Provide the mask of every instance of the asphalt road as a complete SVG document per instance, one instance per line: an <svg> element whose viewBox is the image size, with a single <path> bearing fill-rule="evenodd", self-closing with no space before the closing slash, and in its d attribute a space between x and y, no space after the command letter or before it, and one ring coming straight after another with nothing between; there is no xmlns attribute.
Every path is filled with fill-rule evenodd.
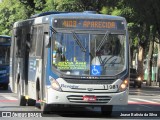
<svg viewBox="0 0 160 120"><path fill-rule="evenodd" d="M147 119L145 118L152 119L160 119L160 88L156 87L150 87L142 86L142 88L141 89L135 88L130 88L129 98L128 105L124 106L114 106L112 116L108 117L104 116L100 113L100 108L98 107L74 108L72 111L71 109L66 107L64 112L55 112L47 115L47 117L42 114L41 113L37 103L37 107L25 106L18 106L17 99L17 94L13 93L12 92L8 90L9 91L0 90L0 116L2 116L0 119L9 119L13 119L17 120L22 118L23 116L23 120L28 119L35 119L40 120L38 119L53 120L73 120L71 119L78 120L85 120L83 119L90 120L97 120L102 119L102 120L107 118L110 119ZM12 118L7 117L11 114ZM34 117L39 117L37 118L32 118ZM71 112L66 112L69 111ZM26 118L29 117L31 118Z"/></svg>

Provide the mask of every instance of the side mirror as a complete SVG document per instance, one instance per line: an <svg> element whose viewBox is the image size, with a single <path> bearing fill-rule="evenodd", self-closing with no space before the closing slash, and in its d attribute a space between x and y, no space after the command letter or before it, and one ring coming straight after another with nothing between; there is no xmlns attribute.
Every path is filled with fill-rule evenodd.
<svg viewBox="0 0 160 120"><path fill-rule="evenodd" d="M50 43L51 45L50 40L51 42L49 35L48 34L44 34L44 39L45 47L50 47Z"/></svg>

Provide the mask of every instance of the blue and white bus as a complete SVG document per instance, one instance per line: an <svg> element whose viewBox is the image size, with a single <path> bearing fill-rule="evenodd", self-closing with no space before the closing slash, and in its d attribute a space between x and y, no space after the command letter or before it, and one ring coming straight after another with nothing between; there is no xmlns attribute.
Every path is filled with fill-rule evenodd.
<svg viewBox="0 0 160 120"><path fill-rule="evenodd" d="M26 20L16 22L13 27L13 37L11 59L12 66L11 69L10 80L12 85L11 89L19 94L19 104L24 106L27 105L35 105L37 100L42 102L41 107L43 112L47 112L53 110L54 107L59 106L100 106L102 112L108 115L112 113L113 105L124 105L128 104L129 80L129 42L126 19L122 17L98 14L86 11L86 12L73 13L53 12L43 13Z"/></svg>
<svg viewBox="0 0 160 120"><path fill-rule="evenodd" d="M1 86L4 90L8 90L9 78L9 67L10 51L11 41L11 37L6 35L0 35L0 88Z"/></svg>

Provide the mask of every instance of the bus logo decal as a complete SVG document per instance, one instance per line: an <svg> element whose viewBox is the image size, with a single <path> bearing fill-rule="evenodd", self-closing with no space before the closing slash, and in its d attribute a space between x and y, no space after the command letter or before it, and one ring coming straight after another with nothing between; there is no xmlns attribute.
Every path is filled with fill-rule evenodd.
<svg viewBox="0 0 160 120"><path fill-rule="evenodd" d="M80 86L74 85L69 85L61 84L61 87L65 88L76 89Z"/></svg>

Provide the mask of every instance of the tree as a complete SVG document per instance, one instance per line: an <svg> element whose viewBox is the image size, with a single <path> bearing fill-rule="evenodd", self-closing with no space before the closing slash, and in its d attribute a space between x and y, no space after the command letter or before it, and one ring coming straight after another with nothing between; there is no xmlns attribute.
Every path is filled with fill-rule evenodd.
<svg viewBox="0 0 160 120"><path fill-rule="evenodd" d="M11 34L11 30L14 22L18 20L25 19L27 17L25 13L25 9L23 5L19 4L21 3L16 0L11 0L13 1L7 0L5 0L1 2L0 5L0 34L12 35Z"/></svg>
<svg viewBox="0 0 160 120"><path fill-rule="evenodd" d="M28 18L32 15L38 12L40 12L44 9L46 2L46 0L18 0L26 7L27 13Z"/></svg>
<svg viewBox="0 0 160 120"><path fill-rule="evenodd" d="M138 59L138 71L141 77L143 76L143 60L144 52L143 52L147 47L145 47L149 45L150 42L150 46L152 46L153 39L154 41L155 39L151 36L156 36L157 32L159 33L160 19L159 15L160 11L159 4L160 6L160 2L157 0L153 1L149 0L122 0L117 3L117 8L121 10L121 15L125 16L128 22L131 23L135 23L128 27L130 27L129 29L131 34L132 39L138 40L138 52L139 50ZM149 51L151 51L147 54L152 54L152 51L154 51L150 49L154 47L149 47L150 48ZM137 27L137 31L134 31L134 27ZM150 84L151 77L150 75L149 82ZM155 28L153 32L151 28ZM149 67L150 70L151 68L151 66L147 66ZM152 57L150 57L151 59L152 62ZM150 72L149 74L151 74ZM136 39L137 38L139 39Z"/></svg>

